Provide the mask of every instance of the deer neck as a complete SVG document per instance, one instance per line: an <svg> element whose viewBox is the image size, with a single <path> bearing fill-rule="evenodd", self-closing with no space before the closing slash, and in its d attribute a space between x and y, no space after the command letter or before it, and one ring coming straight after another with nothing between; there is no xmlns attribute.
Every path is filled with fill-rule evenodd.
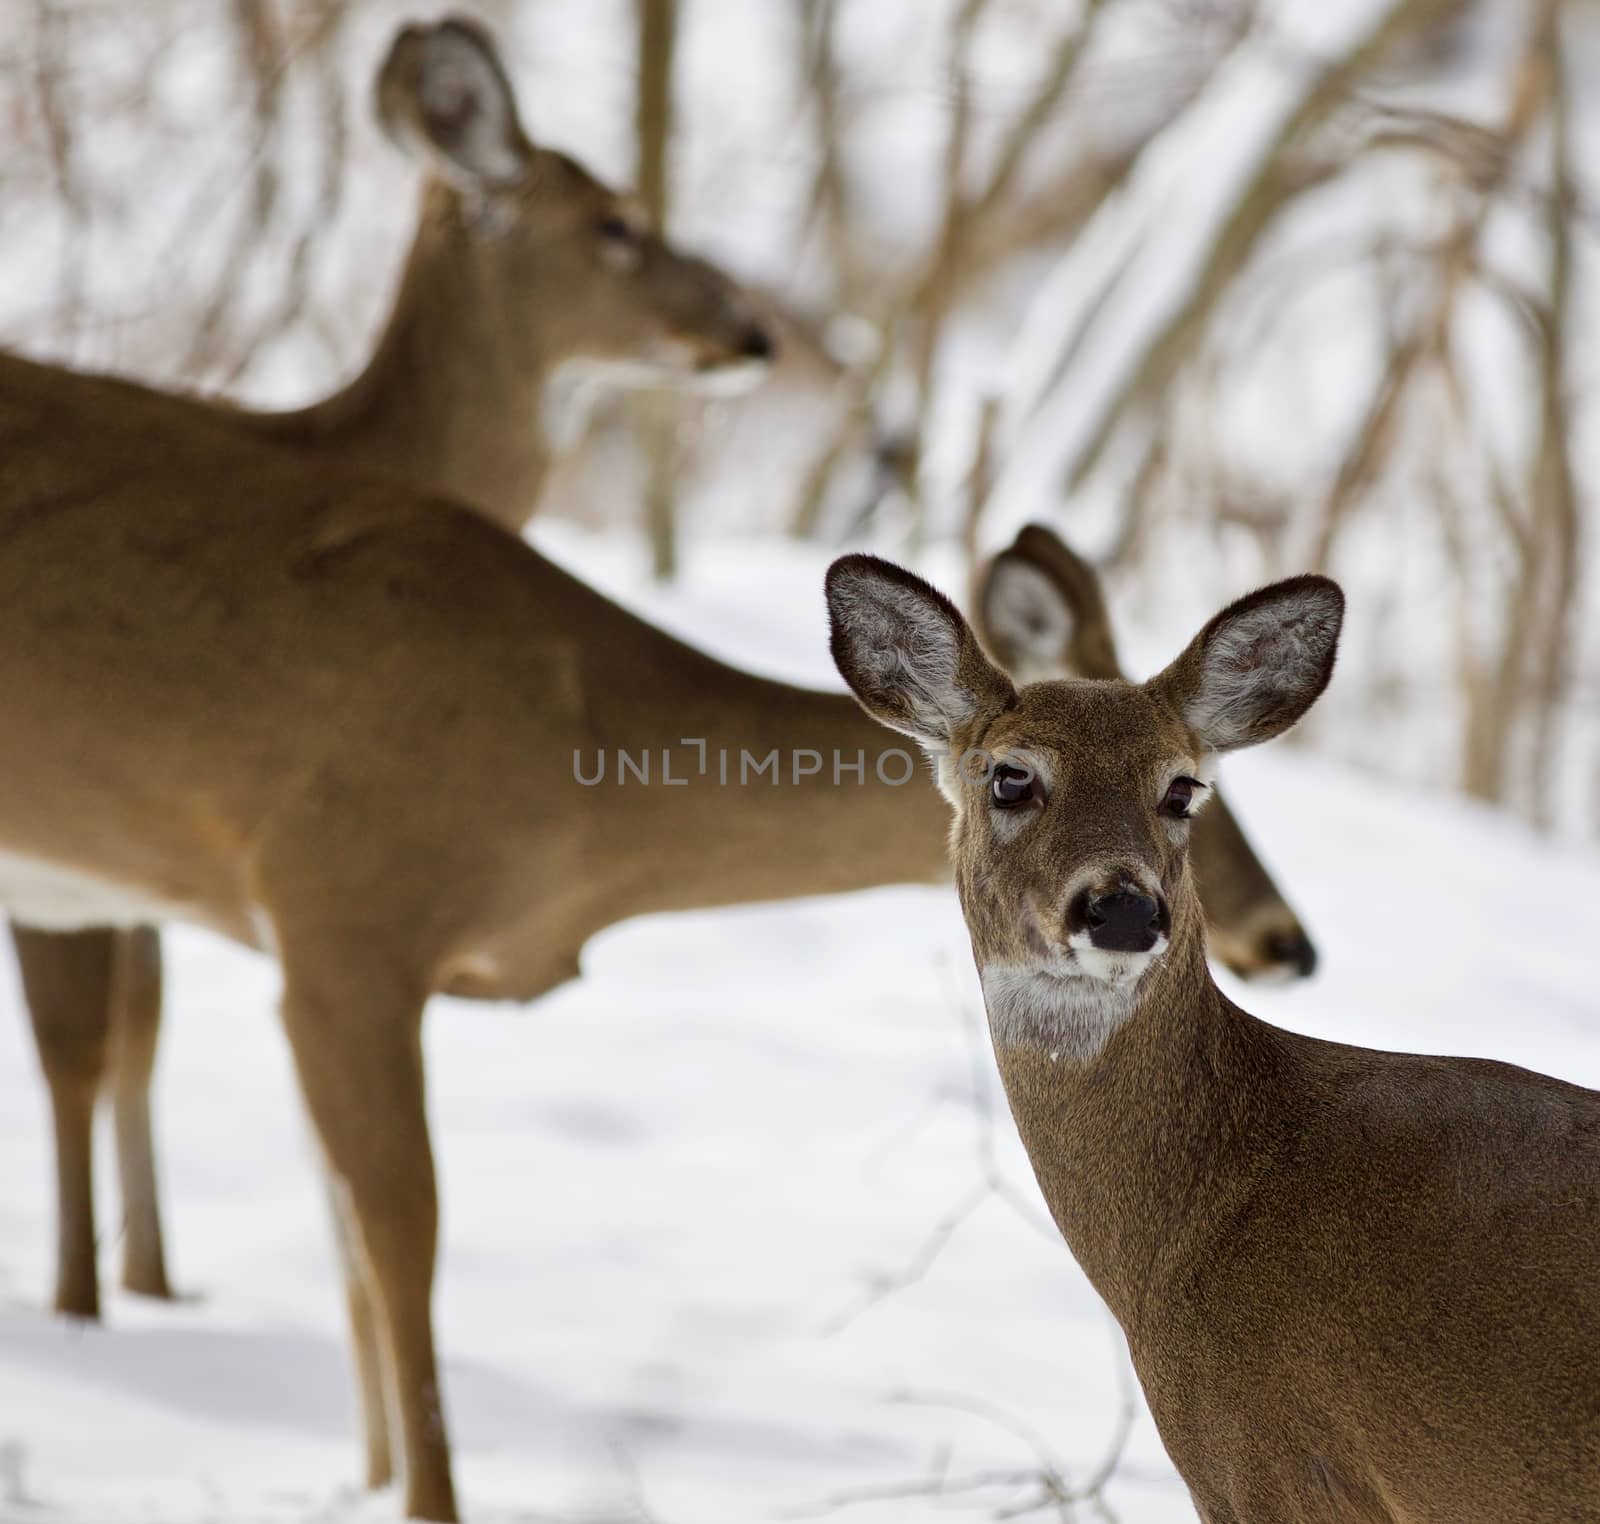
<svg viewBox="0 0 1600 1524"><path fill-rule="evenodd" d="M601 859L616 864L605 890L603 918L834 893L893 883L946 881L948 810L930 785L918 748L887 731L846 695L801 689L729 668L682 646L673 659L625 688L630 704L603 712L593 726L597 746L577 760L589 779L604 762L601 780L584 785ZM637 778L641 762L649 766L648 782Z"/></svg>
<svg viewBox="0 0 1600 1524"><path fill-rule="evenodd" d="M1168 952L1113 1014L1114 1028L1093 1053L1069 1039L1082 1026L1053 1027L1046 1012L1037 1012L1033 1030L1015 1007L999 1011L992 973L984 979L997 1058L1014 1118L1050 1210L1075 1256L1131 1337L1150 1320L1170 1316L1182 1288L1246 1209L1257 1183L1287 1139L1290 1049L1282 1034L1243 1013L1223 996L1209 976L1198 900L1188 884Z"/></svg>
<svg viewBox="0 0 1600 1524"><path fill-rule="evenodd" d="M331 461L405 480L410 486L454 498L515 532L536 508L551 457L544 418L546 384L558 361L540 345L537 318L525 294L506 292L469 224L470 213L456 192L436 182L426 188L417 230L392 311L369 365L349 386L318 404L290 414L252 415L248 421L262 431Z"/></svg>

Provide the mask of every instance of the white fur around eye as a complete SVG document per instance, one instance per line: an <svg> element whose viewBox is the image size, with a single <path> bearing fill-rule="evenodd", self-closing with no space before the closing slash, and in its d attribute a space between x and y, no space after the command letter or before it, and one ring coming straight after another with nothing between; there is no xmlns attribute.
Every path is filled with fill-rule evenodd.
<svg viewBox="0 0 1600 1524"><path fill-rule="evenodd" d="M974 791L987 813L992 834L1001 844L1009 844L1019 839L1037 822L1042 813L1041 802L1034 802L1009 809L999 806L992 795L992 771ZM1053 772L1045 760L1026 750L1017 750L994 759L994 765L1005 765L1025 769L1034 776L1042 801L1047 801L1053 788Z"/></svg>
<svg viewBox="0 0 1600 1524"><path fill-rule="evenodd" d="M637 273L642 263L642 251L637 244L624 238L601 235L598 253L599 262L614 274L629 275Z"/></svg>
<svg viewBox="0 0 1600 1524"><path fill-rule="evenodd" d="M1210 779L1206 777L1201 765L1185 761L1171 772L1162 786L1158 799L1158 807L1163 803L1170 788L1180 778L1188 778L1200 785L1192 790L1188 811L1182 816L1163 815L1169 826L1176 828L1188 823L1197 817L1215 795L1215 789ZM1214 765L1211 770L1214 777Z"/></svg>
<svg viewBox="0 0 1600 1524"><path fill-rule="evenodd" d="M1001 844L1008 845L1020 839L1037 821L1040 811L1035 807L1021 807L1009 810L996 807L986 796L985 801L992 835Z"/></svg>

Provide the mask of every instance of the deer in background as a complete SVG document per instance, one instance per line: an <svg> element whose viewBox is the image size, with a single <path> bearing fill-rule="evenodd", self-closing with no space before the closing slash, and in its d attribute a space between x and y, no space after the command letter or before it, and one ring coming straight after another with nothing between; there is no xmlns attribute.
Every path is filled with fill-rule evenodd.
<svg viewBox="0 0 1600 1524"><path fill-rule="evenodd" d="M987 659L956 609L923 581L875 557L839 560L827 577L835 662L866 710L934 753L953 813L952 856L1006 1094L1045 1198L1073 1254L1121 1324L1158 1429L1206 1524L1584 1524L1600 1520L1600 1094L1498 1062L1378 1052L1287 1033L1249 1016L1211 980L1190 853L1216 755L1271 739L1298 721L1331 679L1344 598L1327 578L1298 577L1252 593L1220 612L1169 667L1150 681L1046 681L1019 689Z"/></svg>
<svg viewBox="0 0 1600 1524"><path fill-rule="evenodd" d="M269 415L210 403L215 425L276 442L319 468L398 479L458 501L515 533L536 508L552 455L548 423L575 405L575 393L601 383L719 389L750 383L771 361L774 346L747 297L722 273L669 247L645 229L637 209L565 155L533 145L523 130L511 86L490 36L469 20L402 29L379 72L376 93L380 124L425 174L420 215L391 315L369 366L342 392L301 411ZM52 1105L57 1165L58 1237L55 1306L66 1315L98 1317L91 1141L97 1099L104 1089L112 1097L125 1224L123 1284L142 1295L169 1297L148 1098L160 1020L162 968L159 939L149 927L62 933L16 924L13 937Z"/></svg>
<svg viewBox="0 0 1600 1524"><path fill-rule="evenodd" d="M1022 529L1011 546L988 562L976 577L973 599L976 629L985 646L1017 683L1071 677L1108 681L1126 681L1098 571L1045 526L1031 523ZM1215 795L1193 826L1193 863L1201 902L1205 909L1209 954L1242 978L1265 982L1310 976L1318 961L1314 946L1222 799Z"/></svg>

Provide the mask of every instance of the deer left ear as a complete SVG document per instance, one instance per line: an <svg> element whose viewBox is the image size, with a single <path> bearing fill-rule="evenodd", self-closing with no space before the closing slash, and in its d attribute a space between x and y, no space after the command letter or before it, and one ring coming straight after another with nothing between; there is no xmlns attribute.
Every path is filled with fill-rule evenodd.
<svg viewBox="0 0 1600 1524"><path fill-rule="evenodd" d="M834 562L825 580L831 627L831 649L837 668L864 707L880 721L936 751L948 749L973 725L1005 710L1016 698L1011 681L987 660L964 619L947 598L921 579L893 564L868 555L851 555Z"/></svg>
<svg viewBox="0 0 1600 1524"><path fill-rule="evenodd" d="M515 184L526 175L534 153L520 126L514 93L492 38L477 22L461 17L450 17L431 26L408 25L397 37L380 72L377 89L378 115L391 138L465 191Z"/></svg>
<svg viewBox="0 0 1600 1524"><path fill-rule="evenodd" d="M1276 583L1243 597L1213 618L1171 667L1152 680L1149 687L1168 699L1208 750L1219 753L1261 743L1286 731L1302 717L1327 686L1333 672L1345 603L1338 585L1325 577L1306 575Z"/></svg>

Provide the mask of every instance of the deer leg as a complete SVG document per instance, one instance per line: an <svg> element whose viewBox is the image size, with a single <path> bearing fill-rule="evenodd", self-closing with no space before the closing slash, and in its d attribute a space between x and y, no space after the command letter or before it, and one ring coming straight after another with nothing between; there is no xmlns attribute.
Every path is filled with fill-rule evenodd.
<svg viewBox="0 0 1600 1524"><path fill-rule="evenodd" d="M150 1089L162 1008L162 966L159 933L143 927L117 933L111 1008L110 1080L124 1221L123 1284L128 1291L160 1299L173 1298L166 1270L151 1128Z"/></svg>
<svg viewBox="0 0 1600 1524"><path fill-rule="evenodd" d="M380 1340L374 1283L348 1190L329 1166L327 1176L330 1210L344 1281L355 1363L366 1456L366 1487L376 1489L388 1485L393 1478L387 1374Z"/></svg>
<svg viewBox="0 0 1600 1524"><path fill-rule="evenodd" d="M53 1115L57 1184L58 1247L55 1309L62 1314L91 1319L99 1318L94 1211L92 1142L95 1107L106 1066L115 933L109 930L58 933L12 924L12 936Z"/></svg>
<svg viewBox="0 0 1600 1524"><path fill-rule="evenodd" d="M365 1289L351 1299L352 1328L367 1419L369 1471L376 1457L372 1432L384 1405L373 1388L387 1390L408 1518L440 1521L457 1520L431 1325L431 1296L437 1233L436 1185L425 1111L420 1025L424 994L401 994L393 980L350 963L330 973L325 953L312 976L286 945L284 1017L300 1081L342 1207L347 1202L357 1251L351 1262ZM379 1353L376 1360L362 1350L363 1328Z"/></svg>

